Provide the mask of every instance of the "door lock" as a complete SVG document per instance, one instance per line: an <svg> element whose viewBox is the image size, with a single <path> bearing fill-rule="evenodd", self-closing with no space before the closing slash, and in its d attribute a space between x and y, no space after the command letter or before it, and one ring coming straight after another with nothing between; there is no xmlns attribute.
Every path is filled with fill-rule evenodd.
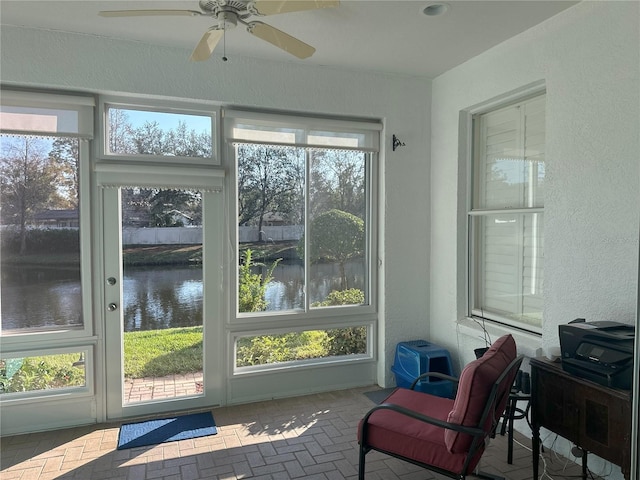
<svg viewBox="0 0 640 480"><path fill-rule="evenodd" d="M112 312L116 310L118 308L116 303L110 303L107 308L108 310L108 311Z"/></svg>

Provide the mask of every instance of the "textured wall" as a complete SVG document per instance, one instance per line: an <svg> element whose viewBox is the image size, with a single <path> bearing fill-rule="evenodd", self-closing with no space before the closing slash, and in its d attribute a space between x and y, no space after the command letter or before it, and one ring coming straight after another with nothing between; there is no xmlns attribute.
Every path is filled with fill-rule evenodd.
<svg viewBox="0 0 640 480"><path fill-rule="evenodd" d="M461 363L472 359L472 347L480 345L479 332L463 328L457 336L451 334L455 321L464 317L465 229L466 198L465 193L466 159L459 157L459 113L524 86L543 81L547 91L547 138L545 218L545 305L542 337L518 336L519 345L526 353L535 354L535 349L558 344L558 326L580 316L590 320L613 320L631 323L635 321L638 273L638 244L640 205L640 63L638 2L582 2L542 24L502 44L435 79L432 92L432 176L431 338L455 349L461 345Z"/></svg>

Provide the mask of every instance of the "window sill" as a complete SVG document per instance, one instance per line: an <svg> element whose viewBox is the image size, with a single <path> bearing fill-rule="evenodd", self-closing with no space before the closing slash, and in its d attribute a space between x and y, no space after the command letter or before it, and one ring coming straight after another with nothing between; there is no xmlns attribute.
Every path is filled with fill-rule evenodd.
<svg viewBox="0 0 640 480"><path fill-rule="evenodd" d="M365 363L374 361L372 356L367 354L356 354L352 355L347 355L285 362L243 367L236 367L232 375L234 377L240 377L254 374L259 375L304 369L312 369L330 367L342 364Z"/></svg>
<svg viewBox="0 0 640 480"><path fill-rule="evenodd" d="M484 325L492 340L494 340L506 334L512 334L518 348L518 353L530 357L542 356L542 338L540 334L522 331L502 325L487 321ZM481 325L476 321L468 316L458 320L458 331L462 334L475 339L479 338L483 338L483 331Z"/></svg>
<svg viewBox="0 0 640 480"><path fill-rule="evenodd" d="M57 401L75 400L79 398L93 397L94 393L92 388L87 386L83 387L71 387L48 390L37 390L25 392L20 392L4 394L0 397L0 405L7 408L11 405L19 405L35 403L49 403Z"/></svg>

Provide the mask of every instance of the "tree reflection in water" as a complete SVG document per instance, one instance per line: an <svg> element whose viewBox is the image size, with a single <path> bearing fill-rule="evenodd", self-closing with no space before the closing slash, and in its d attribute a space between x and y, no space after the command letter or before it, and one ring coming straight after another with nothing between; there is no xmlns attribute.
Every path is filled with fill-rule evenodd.
<svg viewBox="0 0 640 480"><path fill-rule="evenodd" d="M180 327L201 326L203 317L203 288L201 267L126 267L124 273L123 290L124 331L150 330ZM72 273L58 270L36 271L29 273L24 269L16 269L13 275L9 276L9 269L3 269L2 310L2 329L45 327L55 325L65 325L70 326L78 324L81 308L80 279ZM267 288L268 310L273 311L304 308L304 273L301 265L280 263L274 272L274 278ZM331 264L312 265L309 291L311 296L310 303L324 300L331 290L340 289L340 277L337 265ZM353 262L346 266L350 285L362 289L365 283L363 262Z"/></svg>
<svg viewBox="0 0 640 480"><path fill-rule="evenodd" d="M168 267L130 267L125 269L123 285L124 331L147 330L154 330L178 327L201 326L203 311L202 268Z"/></svg>

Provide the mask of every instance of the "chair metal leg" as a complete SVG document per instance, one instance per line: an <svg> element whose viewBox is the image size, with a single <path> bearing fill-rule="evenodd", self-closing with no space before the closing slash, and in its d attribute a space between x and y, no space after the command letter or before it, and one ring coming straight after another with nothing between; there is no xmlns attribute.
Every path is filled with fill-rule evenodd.
<svg viewBox="0 0 640 480"><path fill-rule="evenodd" d="M517 401L514 397L514 399L510 401L509 413L508 424L508 435L507 439L508 447L508 457L507 461L510 466L513 462L513 447L514 425L514 418L516 414L517 405Z"/></svg>
<svg viewBox="0 0 640 480"><path fill-rule="evenodd" d="M365 447L361 444L359 450L359 460L358 479L360 480L364 480L365 470L365 459L366 451Z"/></svg>
<svg viewBox="0 0 640 480"><path fill-rule="evenodd" d="M588 453L587 450L583 449L582 454L582 478L583 480L587 480L588 467L587 464L587 457Z"/></svg>

